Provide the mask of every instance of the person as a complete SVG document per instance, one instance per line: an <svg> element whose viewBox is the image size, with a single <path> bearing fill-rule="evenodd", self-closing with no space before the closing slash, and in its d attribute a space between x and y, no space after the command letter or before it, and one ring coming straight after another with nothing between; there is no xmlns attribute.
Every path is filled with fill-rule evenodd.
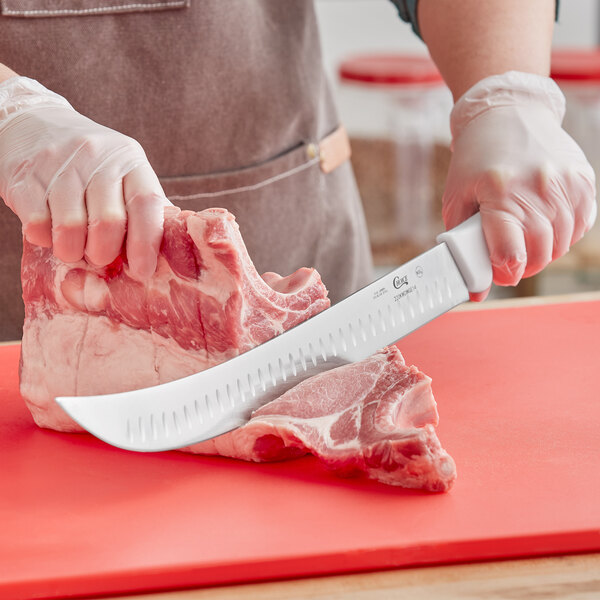
<svg viewBox="0 0 600 600"><path fill-rule="evenodd" d="M548 0L478 2L474 0L412 0L397 3L403 13L411 18L414 28L422 37L453 95L455 103L451 116L452 155L442 202L444 223L447 229L454 227L479 210L493 269L493 282L499 285L514 286L524 277L535 275L551 262L561 256L590 229L596 218L595 175L581 149L561 127L566 101L558 86L549 78L552 35L559 4ZM486 292L471 299L481 300L488 296Z"/></svg>
<svg viewBox="0 0 600 600"><path fill-rule="evenodd" d="M286 274L301 266L317 267L335 303L372 278L367 232L349 161L347 144L322 67L314 3L304 0L205 1L175 0L114 0L109 5L99 0L42 0L34 5L24 0L4 1L0 18L0 72L0 195L8 208L0 215L2 274L0 339L17 339L22 319L17 287L21 232L31 243L52 248L57 258L69 262L84 259L101 268L116 258L124 243L131 276L143 280L153 275L161 239L164 206L171 203L193 211L220 205L235 214L251 257L260 271L271 270ZM566 252L593 223L595 216L594 174L582 152L561 127L565 99L548 76L555 3L545 0L461 0L395 0L404 19L413 21L457 101L452 113L453 153L443 203L445 226L452 227L480 209L496 284L514 285Z"/></svg>

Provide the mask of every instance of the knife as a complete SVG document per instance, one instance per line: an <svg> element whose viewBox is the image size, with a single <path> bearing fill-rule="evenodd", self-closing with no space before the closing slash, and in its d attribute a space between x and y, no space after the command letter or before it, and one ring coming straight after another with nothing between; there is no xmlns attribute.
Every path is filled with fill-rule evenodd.
<svg viewBox="0 0 600 600"><path fill-rule="evenodd" d="M440 315L469 299L469 292L478 293L488 289L492 281L492 269L481 225L481 219L478 213L456 227L437 236L438 245L406 263L340 302L270 340L230 360L198 373L160 385L127 392L94 396L57 397L56 402L83 428L111 445L130 450L145 452L170 450L194 444L220 435L243 425L249 420L253 411L279 396L302 380L329 369L366 358L385 346L393 343Z"/></svg>

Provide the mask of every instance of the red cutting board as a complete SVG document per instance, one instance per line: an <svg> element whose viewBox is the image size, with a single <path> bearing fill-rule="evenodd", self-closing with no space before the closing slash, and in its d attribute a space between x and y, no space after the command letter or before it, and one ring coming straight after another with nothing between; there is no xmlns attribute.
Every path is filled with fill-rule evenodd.
<svg viewBox="0 0 600 600"><path fill-rule="evenodd" d="M17 392L18 347L0 347L0 450L2 491L0 495L0 598L18 599L120 593L436 563L600 550L600 302L449 313L400 342L407 361L417 365L432 377L440 414L439 438L457 462L459 477L450 493L438 495L399 489L359 479L340 480L311 457L285 463L257 465L226 459L197 457L180 453L138 454L115 449L86 434L62 434L36 429Z"/></svg>

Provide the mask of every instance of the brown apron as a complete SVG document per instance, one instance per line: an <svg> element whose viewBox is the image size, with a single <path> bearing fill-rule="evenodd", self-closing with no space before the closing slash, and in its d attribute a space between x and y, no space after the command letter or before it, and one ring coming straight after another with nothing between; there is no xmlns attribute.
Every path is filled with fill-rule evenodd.
<svg viewBox="0 0 600 600"><path fill-rule="evenodd" d="M312 2L305 0L135 0L0 0L0 61L19 73L37 80L68 99L77 111L140 141L170 200L184 209L199 210L220 205L234 214L258 272L273 271L285 275L304 265L318 268L334 303L371 280L371 260L363 214L349 161L324 168L314 149L340 126L322 66L317 25ZM20 286L21 225L16 217L2 204L0 211L0 339L20 339L23 316Z"/></svg>

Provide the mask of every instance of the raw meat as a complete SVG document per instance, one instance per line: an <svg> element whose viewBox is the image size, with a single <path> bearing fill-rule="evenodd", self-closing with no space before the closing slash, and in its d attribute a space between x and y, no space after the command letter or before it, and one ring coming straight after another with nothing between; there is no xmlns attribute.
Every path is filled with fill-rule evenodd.
<svg viewBox="0 0 600 600"><path fill-rule="evenodd" d="M399 350L393 345L362 361L320 374L302 382L275 400L257 410L247 425L222 436L187 448L189 452L220 455L260 462L297 457L309 452L317 456L330 468L343 476L365 473L368 477L384 483L439 492L449 490L456 476L454 461L442 448L434 430L438 416L429 378L413 366L406 366Z"/></svg>
<svg viewBox="0 0 600 600"><path fill-rule="evenodd" d="M286 330L328 306L327 292L315 269L302 268L286 278L270 272L259 277L249 257L233 216L221 208L196 213L172 208L165 215L165 233L155 276L145 284L131 278L123 255L106 268L95 268L83 261L68 265L56 259L49 250L24 242L22 277L26 314L21 357L21 392L38 425L64 431L82 430L53 401L54 396L99 394L140 388L180 378L222 362ZM406 366L398 350L392 346L359 363L338 368L305 381L255 413L246 427L185 450L257 461L280 460L311 452L342 476L361 473L385 483L444 492L455 479L454 462L441 447L434 430L438 416L428 377L413 367Z"/></svg>
<svg viewBox="0 0 600 600"><path fill-rule="evenodd" d="M61 410L52 399L59 395L89 395L137 389L177 379L217 364L265 341L329 306L326 289L315 269L302 268L285 278L270 272L261 278L251 262L233 216L224 209L211 209L196 213L173 208L165 216L165 231L156 273L147 285L132 279L122 256L106 268L97 269L82 261L70 265L57 260L49 250L24 242L22 277L25 318L22 346L20 389L38 425L65 431L81 431L80 427Z"/></svg>

